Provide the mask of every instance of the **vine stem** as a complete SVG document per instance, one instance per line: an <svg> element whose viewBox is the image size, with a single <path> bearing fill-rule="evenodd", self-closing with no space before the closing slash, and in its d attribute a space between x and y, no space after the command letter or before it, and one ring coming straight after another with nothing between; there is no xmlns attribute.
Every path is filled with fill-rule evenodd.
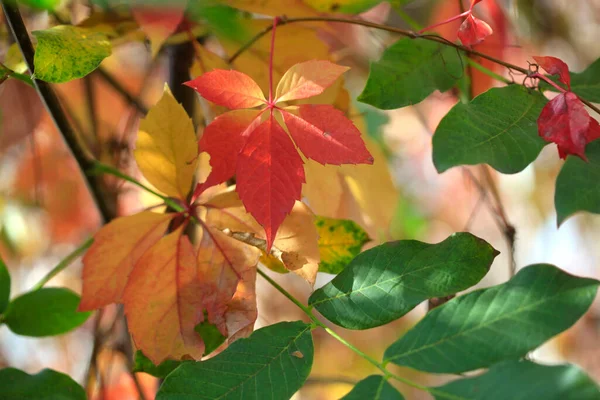
<svg viewBox="0 0 600 400"><path fill-rule="evenodd" d="M423 35L412 31L358 19L352 19L337 17L320 16L318 17L304 17L292 18L278 17L278 26L282 26L294 23L309 22L329 22L353 24L386 31L393 33L412 39L420 39L432 41L454 48L467 54L485 59L509 69L516 71L524 75L532 76L529 70L467 47L452 42L440 36L434 35ZM241 47L227 60L229 64L233 63L237 58L256 43L260 39L267 34L274 28L271 24L259 32ZM598 114L600 114L600 109L589 101L578 96L583 103Z"/></svg>
<svg viewBox="0 0 600 400"><path fill-rule="evenodd" d="M93 166L93 161L86 151L81 145L75 132L72 128L68 120L52 87L46 82L35 79L33 79L34 85L47 110L51 116L54 122L56 127L62 136L74 157L81 171L85 171L89 169ZM8 4L2 0L2 8L5 16L6 22L11 32L17 43L30 72L34 77L34 49L27 30L21 15L17 7ZM104 221L109 221L115 216L116 212L108 203L102 192L101 183L96 177L84 175L84 178L93 196L95 202Z"/></svg>
<svg viewBox="0 0 600 400"><path fill-rule="evenodd" d="M93 242L93 238L89 238L76 249L71 253L64 258L35 285L30 289L33 291L40 289L54 277L65 269L81 255L91 246Z"/></svg>
<svg viewBox="0 0 600 400"><path fill-rule="evenodd" d="M315 316L310 307L306 306L259 268L257 268L257 273L277 290L303 311L310 319L314 326L319 327L326 331L329 335L374 366L383 373L385 379L394 379L407 385L433 394L436 393L440 393L436 389L424 386L392 373L386 368L384 363L379 362L356 347L340 336L334 331L323 323Z"/></svg>

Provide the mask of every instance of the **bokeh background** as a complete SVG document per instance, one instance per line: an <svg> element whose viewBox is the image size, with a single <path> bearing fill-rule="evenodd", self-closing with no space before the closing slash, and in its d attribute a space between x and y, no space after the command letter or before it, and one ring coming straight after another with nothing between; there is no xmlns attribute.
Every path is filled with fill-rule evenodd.
<svg viewBox="0 0 600 400"><path fill-rule="evenodd" d="M356 116L376 158L376 166L324 171L317 165L308 166L308 183L304 188L307 202L318 215L354 219L374 238L366 247L389 240L406 239L439 242L455 231L469 231L491 243L501 253L479 287L494 285L508 279L513 262L517 269L530 264L546 262L578 275L600 278L600 216L577 214L557 229L553 200L555 178L562 164L554 145L547 146L533 164L519 174L505 176L483 166L456 168L439 175L432 164L431 138L440 119L459 99L456 92L436 93L417 105L384 113L356 103ZM98 229L100 219L76 166L33 89L16 80L9 80L0 85L0 251L12 275L12 296L26 291L62 259ZM533 54L561 57L573 71L581 71L600 56L600 0L486 0L476 7L476 14L494 27L494 35L476 49L526 68ZM45 367L63 371L90 388L92 399L137 399L137 391L127 368L131 351L120 307L112 306L94 314L82 328L57 338L37 339L19 337L0 325L0 367L11 366L33 373ZM55 87L83 143L101 160L139 177L132 154L140 113L95 72L83 79ZM278 30L276 55L290 63L307 60L314 53L351 67L344 84L354 100L364 85L370 61L378 58L386 46L399 39L396 35L355 26L335 24L285 26ZM134 22L126 17L116 25L128 32L102 66L148 107L156 102L166 81L170 80L180 44L168 44L154 59ZM314 333L316 354L312 375L295 399L337 399L349 391L353 383L374 372L373 367L318 329ZM597 301L583 319L531 355L535 361L555 363L565 361L576 363L600 381L600 305ZM459 0L415 0L401 6L385 2L356 17L409 29L446 19L461 12ZM346 339L369 354L379 358L385 348L423 316L429 305L423 304L403 318L384 327L359 332L335 328ZM284 320L302 319L304 315L260 278L257 285L259 312L256 328ZM91 16L92 8L85 0L64 1L55 15L28 10L26 20L29 30L44 29L62 19L79 23ZM105 179L105 193L122 216L151 205L154 200L116 179ZM255 52L238 61L239 69L260 80L266 76L260 41ZM24 68L3 22L0 26L0 59L7 65ZM306 301L312 289L298 276L272 275L299 298ZM81 265L79 261L49 283L81 290ZM440 384L453 377L428 375L398 367L398 374L427 385ZM473 96L499 84L473 70L471 86ZM205 45L221 55L231 55L240 44L208 38ZM273 1L272 15L294 12L301 0ZM137 374L148 400L153 398L158 382L146 374ZM508 241L500 214L517 230L514 249ZM439 33L454 41L459 22L440 27ZM408 387L399 387L408 399L428 399L427 395ZM520 83L525 78L484 62L496 72ZM326 284L333 276L321 274L316 286ZM247 11L265 11L252 9L253 1L239 1Z"/></svg>

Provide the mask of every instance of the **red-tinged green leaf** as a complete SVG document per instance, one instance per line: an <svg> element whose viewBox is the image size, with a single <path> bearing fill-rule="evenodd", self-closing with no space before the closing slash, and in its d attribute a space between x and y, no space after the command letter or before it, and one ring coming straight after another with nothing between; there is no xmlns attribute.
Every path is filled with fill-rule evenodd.
<svg viewBox="0 0 600 400"><path fill-rule="evenodd" d="M559 80L563 83L570 89L571 85L570 78L570 73L567 64L563 61L555 57L551 57L547 56L544 57L540 56L533 56L533 58L539 65L542 68L550 74L559 76Z"/></svg>
<svg viewBox="0 0 600 400"><path fill-rule="evenodd" d="M538 119L538 127L539 135L546 141L558 144L559 157L564 159L569 154L576 155L586 161L585 148L588 143L596 139L600 138L600 127L597 121L589 115L583 104L575 94L571 92L566 92L559 95L550 101L543 109Z"/></svg>
<svg viewBox="0 0 600 400"><path fill-rule="evenodd" d="M301 105L297 108L298 116L286 111L282 110L283 117L292 137L297 145L305 156L322 164L332 164L336 165L347 164L373 164L373 158L367 149L361 137L361 133L347 117L340 111L329 105Z"/></svg>
<svg viewBox="0 0 600 400"><path fill-rule="evenodd" d="M210 164L212 169L206 181L200 186L199 191L223 182L230 178L235 174L238 155L242 149L250 133L260 122L259 115L260 111L256 110L234 110L223 114L219 116L205 128L204 132L199 142L199 151L206 152L210 155Z"/></svg>
<svg viewBox="0 0 600 400"><path fill-rule="evenodd" d="M271 116L268 120L259 125L250 135L244 148L240 154L237 166L237 191L246 208L265 229L267 244L267 249L270 249L278 229L282 222L292 209L296 200L300 200L302 185L305 181L303 162L287 134L279 124L275 122Z"/></svg>
<svg viewBox="0 0 600 400"><path fill-rule="evenodd" d="M475 17L471 14L469 14L460 27L458 33L458 37L462 44L468 47L481 43L485 38L493 33L492 29L486 22Z"/></svg>
<svg viewBox="0 0 600 400"><path fill-rule="evenodd" d="M83 258L83 281L82 298L79 307L79 311L90 311L120 301L129 275L138 259L163 236L173 215L155 213L147 211L133 215L116 219L103 227L94 237L94 242Z"/></svg>
<svg viewBox="0 0 600 400"><path fill-rule="evenodd" d="M206 99L216 104L232 109L252 108L260 105L264 105L266 100L262 91L258 85L247 74L232 70L221 70L219 69L208 72L185 84L195 90Z"/></svg>
<svg viewBox="0 0 600 400"><path fill-rule="evenodd" d="M152 56L155 57L166 40L176 31L184 16L185 6L184 2L179 1L180 8L172 4L169 6L146 6L139 8L134 8L132 11L134 18L142 30L150 40L151 46Z"/></svg>
<svg viewBox="0 0 600 400"><path fill-rule="evenodd" d="M281 102L309 98L321 94L326 88L330 86L345 72L350 68L342 66L324 60L312 60L305 62L296 64L289 69L280 80L277 87L275 97L277 102Z"/></svg>

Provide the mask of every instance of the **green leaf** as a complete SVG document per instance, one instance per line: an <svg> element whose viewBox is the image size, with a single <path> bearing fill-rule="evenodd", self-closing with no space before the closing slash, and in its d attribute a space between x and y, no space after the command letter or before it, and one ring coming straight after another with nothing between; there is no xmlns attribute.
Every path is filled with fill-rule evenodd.
<svg viewBox="0 0 600 400"><path fill-rule="evenodd" d="M485 373L474 377L456 380L440 387L435 388L434 395L437 400L453 399L472 400L526 400L533 399L556 400L600 400L600 392L595 382L578 368L572 365L545 366L526 361L509 361L495 365Z"/></svg>
<svg viewBox="0 0 600 400"><path fill-rule="evenodd" d="M237 340L221 353L207 361L183 364L167 376L157 395L157 400L206 399L228 399L261 400L265 399L276 400L288 400L302 385L309 375L313 360L313 345L310 326L300 321L279 323L255 331L249 338Z"/></svg>
<svg viewBox="0 0 600 400"><path fill-rule="evenodd" d="M61 25L44 30L33 31L32 34L37 38L38 44L36 48L34 60L35 78L54 83L60 83L83 77L95 70L105 58L111 54L111 45L107 37L102 33L74 26Z"/></svg>
<svg viewBox="0 0 600 400"><path fill-rule="evenodd" d="M0 314L2 314L6 309L9 303L10 296L11 282L11 278L8 270L2 258L0 256Z"/></svg>
<svg viewBox="0 0 600 400"><path fill-rule="evenodd" d="M440 173L458 165L471 165L486 163L500 172L511 174L521 171L534 161L546 143L538 134L537 120L547 100L540 92L530 90L520 85L511 85L501 88L493 88L475 98L469 104L457 103L441 121L433 137L433 160L436 168Z"/></svg>
<svg viewBox="0 0 600 400"><path fill-rule="evenodd" d="M204 321L195 326L195 330L201 337L204 343L205 347L204 355L207 355L211 353L224 343L227 337L222 334L216 325L212 324L208 321L208 314L206 310L204 312Z"/></svg>
<svg viewBox="0 0 600 400"><path fill-rule="evenodd" d="M27 336L40 337L57 335L65 333L83 324L90 317L91 312L76 312L81 298L70 290L63 288L43 288L38 290L26 293L14 299L9 305L5 313L5 323L16 334Z"/></svg>
<svg viewBox="0 0 600 400"><path fill-rule="evenodd" d="M386 324L404 315L422 302L430 298L447 296L468 288L479 282L488 271L493 260L498 253L486 242L468 233L455 233L439 244L429 244L410 240L386 243L361 253L336 277L328 284L314 292L308 302L333 323L349 329L367 329Z"/></svg>
<svg viewBox="0 0 600 400"><path fill-rule="evenodd" d="M581 73L570 72L571 78L571 90L576 94L594 103L600 103L600 57L590 65ZM540 82L540 87L556 92L558 90L546 83ZM553 81L558 82L558 78L554 76L549 76Z"/></svg>
<svg viewBox="0 0 600 400"><path fill-rule="evenodd" d="M134 357L134 363L133 372L144 372L149 374L158 378L164 378L176 368L180 365L184 363L189 363L193 361L186 361L166 360L159 364L158 366L152 363L152 361L145 356L141 350L137 350Z"/></svg>
<svg viewBox="0 0 600 400"><path fill-rule="evenodd" d="M486 367L498 362L520 358L552 337L573 325L587 310L595 297L599 281L592 279L575 277L551 265L540 264L526 267L506 283L460 296L431 311L414 327L387 349L384 355L386 361L424 371L438 373L459 373Z"/></svg>
<svg viewBox="0 0 600 400"><path fill-rule="evenodd" d="M316 217L315 222L319 236L318 244L320 257L319 272L324 272L332 274L337 274L343 270L360 252L364 244L370 240L367 234L359 225L352 221L321 217Z"/></svg>
<svg viewBox="0 0 600 400"><path fill-rule="evenodd" d="M578 157L572 156L568 157L558 176L556 181L555 198L555 204L558 225L562 224L567 218L579 211L586 211L597 214L600 213L600 140L596 140L587 145L586 149L587 163Z"/></svg>
<svg viewBox="0 0 600 400"><path fill-rule="evenodd" d="M45 369L34 375L30 375L20 370L12 368L0 369L0 397L3 400L83 400L87 399L84 389L68 376L64 374L51 370Z"/></svg>
<svg viewBox="0 0 600 400"><path fill-rule="evenodd" d="M371 63L369 76L365 87L357 100L374 106L381 109L396 109L421 102L435 90L446 91L453 87L456 82L463 74L463 64L457 51L451 47L429 41L405 38L398 41L387 49L379 61Z"/></svg>
<svg viewBox="0 0 600 400"><path fill-rule="evenodd" d="M400 392L399 392L381 376L377 375L372 375L357 383L356 386L340 400L403 400L404 398Z"/></svg>

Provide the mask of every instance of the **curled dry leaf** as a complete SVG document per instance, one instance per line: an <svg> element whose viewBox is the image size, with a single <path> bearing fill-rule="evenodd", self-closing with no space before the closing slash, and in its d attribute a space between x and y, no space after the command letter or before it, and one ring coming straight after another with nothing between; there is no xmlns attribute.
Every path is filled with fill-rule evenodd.
<svg viewBox="0 0 600 400"><path fill-rule="evenodd" d="M492 28L484 21L475 17L470 13L460 26L458 33L458 38L464 46L470 47L480 43L487 37L493 33Z"/></svg>

